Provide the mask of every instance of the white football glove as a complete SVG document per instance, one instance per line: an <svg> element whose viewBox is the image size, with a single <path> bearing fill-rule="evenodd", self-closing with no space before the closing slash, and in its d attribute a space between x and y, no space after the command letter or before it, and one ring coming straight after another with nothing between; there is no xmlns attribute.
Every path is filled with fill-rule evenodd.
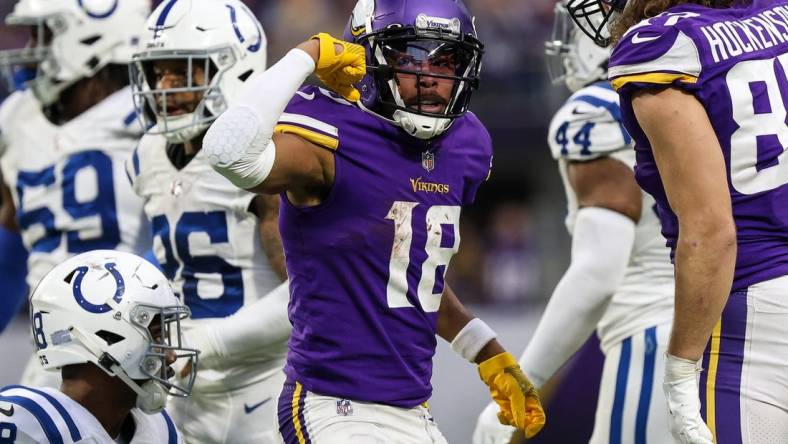
<svg viewBox="0 0 788 444"><path fill-rule="evenodd" d="M472 444L509 444L516 429L510 426L501 424L497 416L499 409L498 405L494 402L490 402L479 416L473 436Z"/></svg>
<svg viewBox="0 0 788 444"><path fill-rule="evenodd" d="M713 435L701 417L700 412L700 399L697 378L700 368L697 362L676 357L666 353L665 374L663 388L668 405L670 416L670 431L676 441L681 444L713 444Z"/></svg>

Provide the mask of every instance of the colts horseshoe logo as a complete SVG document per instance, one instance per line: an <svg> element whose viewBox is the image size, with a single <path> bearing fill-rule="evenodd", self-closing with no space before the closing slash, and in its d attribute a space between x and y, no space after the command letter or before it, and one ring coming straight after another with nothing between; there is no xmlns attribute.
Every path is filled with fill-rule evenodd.
<svg viewBox="0 0 788 444"><path fill-rule="evenodd" d="M257 30L257 39L255 43L247 47L247 51L254 53L260 50L262 43L262 31L256 23L256 21L250 11L243 5L242 5L244 12L249 15ZM246 39L241 32L239 26L238 26L236 9L231 5L227 4L226 6L229 11L231 21L236 35L241 43L245 43Z"/></svg>
<svg viewBox="0 0 788 444"><path fill-rule="evenodd" d="M103 19L108 17L114 13L118 6L118 0L113 0L111 6L105 11L93 11L84 5L85 0L77 0L80 8L90 17L96 19Z"/></svg>
<svg viewBox="0 0 788 444"><path fill-rule="evenodd" d="M92 313L104 313L113 309L107 304L96 305L86 300L83 295L81 286L83 280L89 269L86 265L76 269L77 274L74 279L73 288L73 295L77 303L85 310ZM116 290L112 299L116 302L120 303L125 292L125 283L123 278L120 273L115 269L116 263L108 263L103 266L112 276L115 280L116 284Z"/></svg>

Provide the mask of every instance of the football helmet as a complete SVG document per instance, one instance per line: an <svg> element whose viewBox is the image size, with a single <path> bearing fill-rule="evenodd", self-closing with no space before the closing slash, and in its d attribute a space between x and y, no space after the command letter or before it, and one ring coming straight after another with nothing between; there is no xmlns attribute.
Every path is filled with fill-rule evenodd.
<svg viewBox="0 0 788 444"><path fill-rule="evenodd" d="M611 34L608 28L610 21L623 11L628 1L629 0L568 0L566 4L567 11L572 19L583 32L596 44L601 47L609 47Z"/></svg>
<svg viewBox="0 0 788 444"><path fill-rule="evenodd" d="M38 357L44 369L54 371L72 364L93 363L108 374L119 378L138 394L136 406L148 413L158 412L163 408L168 395L182 397L189 396L196 374L198 351L185 347L181 330L181 321L190 315L189 308L181 304L174 294L165 276L154 266L142 258L129 253L107 250L96 250L75 256L58 265L43 278L34 291L31 300L31 321ZM190 376L183 378L171 378L173 372L170 368L172 357L185 366L188 361L192 362Z"/></svg>
<svg viewBox="0 0 788 444"><path fill-rule="evenodd" d="M399 126L409 134L420 139L431 139L446 131L454 119L464 114L468 109L472 92L478 88L484 46L477 37L474 20L461 0L358 0L345 30L344 39L365 47L368 73L358 86L361 95L360 106L386 119ZM420 85L415 103L406 104L400 93L397 75L415 76L417 86L421 84L422 78L429 77L454 82L451 96L443 112L428 111L431 98L421 96Z"/></svg>
<svg viewBox="0 0 788 444"><path fill-rule="evenodd" d="M31 88L39 101L46 107L57 101L61 92L83 78L91 77L108 63L127 64L136 48L139 33L150 9L150 0L20 0L6 19L6 25L32 27L31 41L26 48L0 51L0 68L10 88L15 89L23 83Z"/></svg>
<svg viewBox="0 0 788 444"><path fill-rule="evenodd" d="M610 55L609 49L599 47L583 33L579 32L563 4L556 4L554 23L551 39L545 42L545 51L547 58L549 75L553 84L565 83L570 90L576 91L589 84L607 78L607 65Z"/></svg>
<svg viewBox="0 0 788 444"><path fill-rule="evenodd" d="M239 0L170 0L161 3L147 21L142 37L139 52L134 55L130 69L134 99L144 126L149 134L162 134L172 143L181 143L191 140L205 130L235 99L247 78L266 70L267 39L262 26L251 11ZM185 69L185 84L166 88L158 87L154 69L156 61L181 61ZM192 93L201 98L196 107L177 114L168 112L168 97L180 93ZM204 79L201 85L194 77L195 66L203 69Z"/></svg>

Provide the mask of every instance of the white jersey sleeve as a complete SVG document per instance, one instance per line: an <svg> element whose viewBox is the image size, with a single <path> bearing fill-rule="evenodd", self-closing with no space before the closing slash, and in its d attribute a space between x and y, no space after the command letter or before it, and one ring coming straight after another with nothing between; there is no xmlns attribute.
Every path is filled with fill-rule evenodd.
<svg viewBox="0 0 788 444"><path fill-rule="evenodd" d="M575 161L586 161L605 156L617 151L630 148L631 138L621 123L621 113L617 95L607 82L599 82L578 91L570 97L554 116L549 127L548 142L553 158Z"/></svg>

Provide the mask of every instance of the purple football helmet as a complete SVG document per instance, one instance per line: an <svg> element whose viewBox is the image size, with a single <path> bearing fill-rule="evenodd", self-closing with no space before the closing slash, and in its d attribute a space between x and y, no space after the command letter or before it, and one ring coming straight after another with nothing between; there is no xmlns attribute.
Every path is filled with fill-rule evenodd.
<svg viewBox="0 0 788 444"><path fill-rule="evenodd" d="M344 33L345 40L365 46L368 73L358 85L361 95L361 106L403 128L406 132L420 139L431 139L447 130L454 118L462 116L468 109L472 92L478 88L483 46L477 37L473 18L461 0L358 0ZM422 94L422 82L428 78L442 82L453 82L449 102L433 93ZM398 76L415 77L417 97L406 103L400 93Z"/></svg>

